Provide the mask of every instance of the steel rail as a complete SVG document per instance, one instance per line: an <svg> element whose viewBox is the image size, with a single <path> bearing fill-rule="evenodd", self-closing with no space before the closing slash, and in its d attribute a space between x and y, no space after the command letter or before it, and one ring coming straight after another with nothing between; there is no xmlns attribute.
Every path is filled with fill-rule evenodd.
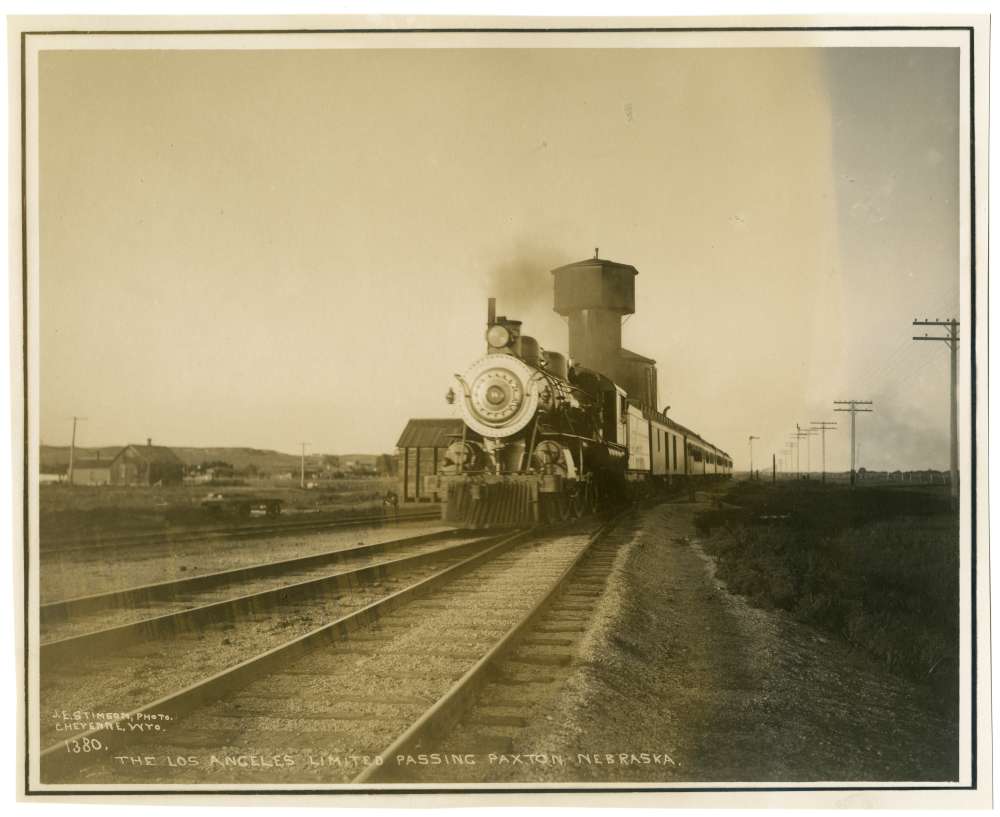
<svg viewBox="0 0 1000 817"><path fill-rule="evenodd" d="M389 524L408 521L421 521L440 517L440 508L390 516L353 517L321 520L296 520L288 522L222 526L184 530L140 532L123 536L64 537L56 540L44 540L39 551L41 558L67 553L83 553L109 549L132 548L152 545L224 538L248 537L305 531L347 528L372 524ZM60 541L78 543L73 545L59 546ZM45 546L44 541L54 542L55 546Z"/></svg>
<svg viewBox="0 0 1000 817"><path fill-rule="evenodd" d="M350 633L378 622L381 617L418 597L465 574L509 549L529 534L531 530L520 530L506 535L491 547L366 606L247 660L129 712L108 722L111 730L124 722L141 721L144 717L165 716L176 719L257 679L324 645L334 644L347 637ZM76 733L45 748L38 754L42 782L50 782L67 761L79 758L70 748L85 738L98 738L107 729L99 728ZM154 730L133 733L133 738L142 740L158 736Z"/></svg>
<svg viewBox="0 0 1000 817"><path fill-rule="evenodd" d="M390 762L396 755L411 754L422 742L439 738L454 727L482 690L496 675L496 667L503 658L511 653L521 638L547 610L571 578L582 561L592 548L610 532L627 511L623 511L609 520L597 531L534 606L502 636L500 640L441 697L432 705L388 747L379 754L380 760L369 766L351 782L358 783L377 781L391 782L401 769Z"/></svg>
<svg viewBox="0 0 1000 817"><path fill-rule="evenodd" d="M44 625L67 620L75 616L107 609L134 607L148 602L169 600L179 595L206 590L223 584L274 575L283 572L304 569L382 550L392 550L436 539L476 535L472 532L457 529L453 531L441 531L350 548L345 548L272 562L267 562L144 585L108 591L44 603L40 607L40 623Z"/></svg>
<svg viewBox="0 0 1000 817"><path fill-rule="evenodd" d="M41 643L39 649L41 673L56 671L59 666L79 657L143 641L172 636L198 625L226 621L266 611L280 604L311 597L345 584L349 586L375 582L403 569L454 556L497 542L508 534L504 534L438 548L409 556L404 556L229 598L56 640Z"/></svg>

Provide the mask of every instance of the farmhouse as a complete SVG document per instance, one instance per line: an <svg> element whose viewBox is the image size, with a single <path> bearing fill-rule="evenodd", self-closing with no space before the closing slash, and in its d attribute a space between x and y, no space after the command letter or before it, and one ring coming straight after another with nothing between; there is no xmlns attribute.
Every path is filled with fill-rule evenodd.
<svg viewBox="0 0 1000 817"><path fill-rule="evenodd" d="M131 444L122 449L111 462L111 483L118 485L133 485L180 484L183 478L184 464L169 447L153 445L151 439L147 439L146 445Z"/></svg>

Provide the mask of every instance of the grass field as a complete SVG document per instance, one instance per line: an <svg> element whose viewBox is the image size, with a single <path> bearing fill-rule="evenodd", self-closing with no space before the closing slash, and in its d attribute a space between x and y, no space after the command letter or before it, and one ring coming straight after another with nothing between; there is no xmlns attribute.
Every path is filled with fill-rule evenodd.
<svg viewBox="0 0 1000 817"><path fill-rule="evenodd" d="M950 509L947 487L849 487L789 483L738 483L725 495L723 507L702 513L697 521L706 549L718 559L719 575L732 591L745 596L758 606L784 609L797 619L841 636L880 659L889 669L932 685L945 710L957 707L959 633L958 521Z"/></svg>
<svg viewBox="0 0 1000 817"><path fill-rule="evenodd" d="M291 514L320 511L336 516L362 515L367 512L382 513L382 496L389 490L399 490L396 478L335 479L317 489L304 490L286 483L217 487L207 484L158 487L78 486L60 484L44 484L40 486L40 530L42 537L98 534L102 532L146 531L172 527L219 524L220 518L209 514L199 503L209 492L220 492L227 496L273 497L283 500L283 513Z"/></svg>

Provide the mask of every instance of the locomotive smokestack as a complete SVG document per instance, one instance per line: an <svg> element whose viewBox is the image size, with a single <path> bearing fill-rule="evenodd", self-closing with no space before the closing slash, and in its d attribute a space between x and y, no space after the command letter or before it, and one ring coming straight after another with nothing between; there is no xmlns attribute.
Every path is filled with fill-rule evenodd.
<svg viewBox="0 0 1000 817"><path fill-rule="evenodd" d="M488 325L491 326L495 323L496 315L496 300L493 296L488 299Z"/></svg>

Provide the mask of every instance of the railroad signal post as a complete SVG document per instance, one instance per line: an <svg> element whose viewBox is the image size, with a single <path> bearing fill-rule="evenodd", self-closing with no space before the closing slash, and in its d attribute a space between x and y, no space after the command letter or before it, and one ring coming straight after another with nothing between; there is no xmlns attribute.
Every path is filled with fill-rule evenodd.
<svg viewBox="0 0 1000 817"><path fill-rule="evenodd" d="M821 481L825 484L825 434L826 430L831 430L835 429L837 425L835 421L811 421L811 425L821 433L822 451L822 468Z"/></svg>
<svg viewBox="0 0 1000 817"><path fill-rule="evenodd" d="M748 438L749 442L750 456L750 479L753 480L754 478L753 455L753 441L760 439L758 436L750 435Z"/></svg>
<svg viewBox="0 0 1000 817"><path fill-rule="evenodd" d="M937 320L913 320L913 326L931 326L944 328L947 332L946 336L912 336L915 341L939 341L947 344L950 351L951 374L950 383L951 394L950 409L950 490L953 509L957 509L958 501L958 365L959 321L955 319L945 321Z"/></svg>
<svg viewBox="0 0 1000 817"><path fill-rule="evenodd" d="M856 414L860 412L873 412L872 408L859 408L859 406L868 406L873 405L872 401L850 400L845 401L834 401L834 405L839 405L846 406L846 408L834 408L838 412L850 412L851 416L851 460L850 483L853 488L855 484L856 479L855 460L856 446L855 442L856 438L856 429L855 424L856 418Z"/></svg>

